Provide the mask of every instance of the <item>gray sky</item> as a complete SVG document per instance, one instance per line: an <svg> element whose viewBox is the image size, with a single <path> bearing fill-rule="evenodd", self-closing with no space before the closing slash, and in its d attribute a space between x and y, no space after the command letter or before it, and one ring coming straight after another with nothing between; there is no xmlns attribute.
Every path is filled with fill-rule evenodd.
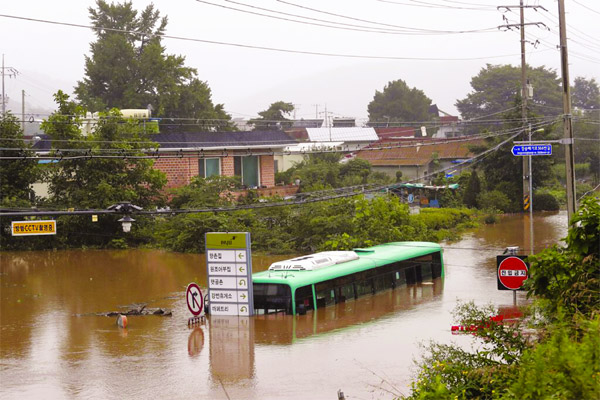
<svg viewBox="0 0 600 400"><path fill-rule="evenodd" d="M407 58L402 60L385 60L333 57L277 52L164 38L167 53L184 55L188 66L197 68L199 77L211 86L214 103L224 103L226 110L234 117L250 117L267 108L270 103L281 100L295 103L298 117L312 118L326 107L335 116L367 117L367 106L377 90L381 90L388 81L400 79L424 91L442 110L456 114L454 103L470 91L470 80L486 63L520 65L519 30L501 31L495 28L505 23L503 16L511 23L519 23L518 8L511 12L499 12L497 5L518 5L519 0L285 0L288 4L275 0L206 0L209 3L297 20L301 18L249 8L239 3L311 18L338 22L336 26L362 30L334 29L253 15L192 0L154 0L156 8L169 17L168 35L215 41L302 51ZM21 89L26 91L26 113L41 109L53 110L52 93L59 89L69 92L84 73L84 57L95 38L90 30L0 17L0 50L5 56L5 65L18 69L20 73L16 78L6 79L6 91L11 100L10 106L19 114L21 109ZM566 0L571 84L576 76L600 79L600 3L595 0ZM526 9L526 22L544 22L550 29L527 26L527 41L540 41L537 47L527 44L527 62L534 66L544 65L560 72L560 55L558 51L558 6L556 0L525 0L525 4L544 6L549 12ZM91 0L32 0L10 1L4 0L0 14L89 25L88 8L96 4ZM396 34L401 29L390 25L427 30L425 35ZM296 7L292 4L377 23L362 22ZM451 33L431 34L432 31L487 30L479 33L457 34ZM151 1L133 0L134 7L141 11ZM364 32L386 29L395 33ZM439 60L415 60L410 58L434 58ZM303 19L312 23L326 23Z"/></svg>

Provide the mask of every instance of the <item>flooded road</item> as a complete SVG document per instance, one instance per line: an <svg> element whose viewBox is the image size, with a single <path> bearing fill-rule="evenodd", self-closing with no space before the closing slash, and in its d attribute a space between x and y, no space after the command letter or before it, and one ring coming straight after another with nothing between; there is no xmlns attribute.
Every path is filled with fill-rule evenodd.
<svg viewBox="0 0 600 400"><path fill-rule="evenodd" d="M407 393L412 374L412 361L419 353L419 341L465 342L470 338L450 335L451 312L458 300L474 300L480 304L512 305L512 293L496 290L496 257L507 246L519 245L527 254L529 247L529 226L523 215L506 216L496 225L484 226L455 243L444 244L445 278L380 293L298 316L270 315L247 318L211 317L205 325L192 329L187 326L188 313L184 297L185 286L193 280L206 287L205 255L180 254L149 250L102 251L0 252L0 399L44 398L145 398L256 399L336 399L340 388L349 399L394 398L393 393ZM566 213L535 215L535 251L556 243L566 235ZM173 309L173 316L130 316L127 328L122 330L115 325L116 318L84 315L119 310L120 306L140 303ZM266 269L272 263L288 256L253 256L254 271Z"/></svg>

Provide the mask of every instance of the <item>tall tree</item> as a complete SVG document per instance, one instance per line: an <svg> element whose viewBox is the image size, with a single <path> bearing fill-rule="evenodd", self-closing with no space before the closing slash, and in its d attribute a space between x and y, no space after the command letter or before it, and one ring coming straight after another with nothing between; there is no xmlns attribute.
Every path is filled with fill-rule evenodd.
<svg viewBox="0 0 600 400"><path fill-rule="evenodd" d="M481 186L479 177L477 171L473 169L470 176L466 189L463 195L463 201L466 206L470 208L474 208L477 207L477 197L481 190Z"/></svg>
<svg viewBox="0 0 600 400"><path fill-rule="evenodd" d="M261 118L251 119L248 123L253 125L255 130L259 131L264 130L275 130L288 128L292 126L292 121L287 118L294 110L294 104L282 101L278 101L271 104L268 109L258 113Z"/></svg>
<svg viewBox="0 0 600 400"><path fill-rule="evenodd" d="M157 144L150 141L142 126L134 121L124 121L117 110L112 110L101 117L93 133L87 136L83 135L80 130L83 108L72 101L60 90L55 96L59 109L43 122L42 128L54 142L53 147L86 150L87 158L65 159L58 163L58 167L51 170L48 176L51 201L57 205L81 208L104 208L122 201L128 201L145 208L160 201L162 188L166 182L166 178L163 173L152 168L153 160L129 158L125 156L137 156L144 155L143 149L157 148ZM117 153L123 154L123 158L104 158L99 156Z"/></svg>
<svg viewBox="0 0 600 400"><path fill-rule="evenodd" d="M522 169L522 158L513 156L508 145L504 146L492 152L481 161L481 169L484 174L486 187L488 191L496 190L508 196L511 202L510 210L516 212L521 210L523 176ZM554 176L551 171L551 166L554 162L553 157L533 157L532 162L533 166L532 185L534 190L544 184L553 180ZM521 101L518 95L511 106L509 111L499 116L505 121L504 126L508 129L520 129ZM471 149L476 154L495 146L507 138L503 136L486 138L486 146L478 146ZM541 132L536 132L536 140L555 139L556 137L552 126L548 126ZM530 117L535 116L530 113Z"/></svg>
<svg viewBox="0 0 600 400"><path fill-rule="evenodd" d="M488 64L480 70L479 74L471 79L472 92L463 99L456 102L456 106L464 119L472 119L503 112L508 109L515 106L515 98L521 96L521 68L510 65L494 65ZM561 81L554 70L543 67L532 68L527 66L527 76L534 91L533 98L528 101L531 110L538 115L551 115L559 113L562 108L562 100Z"/></svg>
<svg viewBox="0 0 600 400"><path fill-rule="evenodd" d="M588 80L582 77L577 77L574 81L574 85L572 89L572 102L574 107L588 111L600 109L600 89L597 82L594 78Z"/></svg>
<svg viewBox="0 0 600 400"><path fill-rule="evenodd" d="M429 108L432 102L424 93L423 91L416 88L409 88L405 81L401 80L396 80L388 83L384 88L382 92L376 91L373 99L368 105L369 120L371 124L380 123L385 123L423 121L428 121L432 119L433 115L429 113Z"/></svg>
<svg viewBox="0 0 600 400"><path fill-rule="evenodd" d="M162 17L151 3L139 15L130 2L108 4L105 0L97 0L95 8L89 8L90 18L96 34L97 40L90 45L91 56L85 56L85 76L76 86L75 93L81 104L91 111L107 111L112 108L147 108L150 104L156 116L166 118L166 126L172 126L174 122L167 118L189 118L184 124L177 120L177 130L204 130L210 129L233 130L231 119L220 104L214 105L211 98L211 91L207 83L198 79L196 69L185 66L185 57L167 54L160 40L167 26L167 17Z"/></svg>
<svg viewBox="0 0 600 400"><path fill-rule="evenodd" d="M39 169L37 165L37 161L23 158L33 155L29 143L25 142L23 134L16 117L9 113L6 113L0 116L0 148L10 150L0 150L0 154L4 157L21 157L18 159L4 159L0 160L0 203L4 206L25 206L29 205L30 199L31 186L39 177Z"/></svg>

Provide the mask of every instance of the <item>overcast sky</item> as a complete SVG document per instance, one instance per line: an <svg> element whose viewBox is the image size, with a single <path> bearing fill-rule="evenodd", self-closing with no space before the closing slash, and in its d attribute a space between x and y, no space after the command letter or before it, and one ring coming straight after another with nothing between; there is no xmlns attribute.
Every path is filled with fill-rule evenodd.
<svg viewBox="0 0 600 400"><path fill-rule="evenodd" d="M456 115L455 103L470 91L470 80L486 63L520 65L519 30L501 31L497 26L519 22L518 7L506 13L495 9L500 5L518 5L518 0L276 0L176 0L154 0L156 8L169 17L168 35L212 41L308 52L403 58L392 60L322 56L271 51L164 38L167 53L185 55L187 65L196 68L200 79L209 83L215 103L223 103L232 117L250 117L265 109L273 102L281 100L294 103L297 109L296 118L313 118L325 108L335 116L366 118L368 105L377 90L381 91L387 82L402 78L409 86L420 88L442 110ZM21 73L15 78L6 78L6 91L16 114L21 112L21 89L26 91L26 113L41 109L53 110L52 94L59 88L71 94L74 84L84 76L84 54L89 54L89 43L96 39L90 30L0 17L1 52L5 55L5 66L15 67ZM600 4L597 0L566 0L571 84L577 75L600 80ZM534 66L545 66L560 71L558 24L558 4L556 0L525 0L526 5L541 5L549 11L526 9L526 22L543 22L550 30L534 26L526 26L527 41L539 41L536 47L527 44L527 62ZM89 25L88 7L96 5L94 0L23 0L2 2L0 14ZM152 2L144 0L133 0L134 8L141 10ZM289 19L281 20L237 11L232 8ZM294 15L285 15L248 7L247 5ZM318 26L313 24L333 25L341 29ZM453 33L474 30L478 33Z"/></svg>

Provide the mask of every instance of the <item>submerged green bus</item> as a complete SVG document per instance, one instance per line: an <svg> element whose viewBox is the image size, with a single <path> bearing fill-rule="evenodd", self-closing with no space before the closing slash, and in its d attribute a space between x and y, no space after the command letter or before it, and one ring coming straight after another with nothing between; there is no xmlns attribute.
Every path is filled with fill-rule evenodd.
<svg viewBox="0 0 600 400"><path fill-rule="evenodd" d="M349 251L335 251L323 252L274 263L265 271L253 274L254 306L255 314L264 314L282 312L289 314L303 314L307 311L357 298L366 295L408 284L412 284L444 276L442 249L439 244L427 242L395 242Z"/></svg>

